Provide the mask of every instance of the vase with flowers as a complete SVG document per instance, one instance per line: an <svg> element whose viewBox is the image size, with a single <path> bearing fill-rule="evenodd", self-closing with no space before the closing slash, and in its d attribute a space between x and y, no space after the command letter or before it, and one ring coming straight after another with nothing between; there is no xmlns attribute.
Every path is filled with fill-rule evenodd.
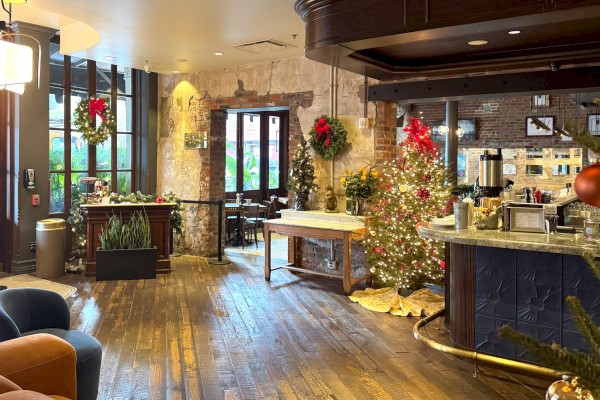
<svg viewBox="0 0 600 400"><path fill-rule="evenodd" d="M355 174L352 170L347 170L345 175L340 180L346 192L346 213L353 215L364 215L366 202L371 199L375 192L378 183L377 176L377 172L370 165L366 168L361 167Z"/></svg>

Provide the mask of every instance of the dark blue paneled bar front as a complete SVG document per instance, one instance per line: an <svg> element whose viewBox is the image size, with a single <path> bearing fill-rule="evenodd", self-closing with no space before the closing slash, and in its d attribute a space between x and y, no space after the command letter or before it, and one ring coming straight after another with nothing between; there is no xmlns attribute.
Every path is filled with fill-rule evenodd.
<svg viewBox="0 0 600 400"><path fill-rule="evenodd" d="M494 231L459 230L430 227L422 227L419 232L422 236L446 242L446 320L452 340L458 345L489 354L527 361L536 361L527 351L497 336L499 326L508 325L548 343L556 342L571 349L586 350L586 346L571 317L565 301L566 296L573 295L578 297L583 306L596 322L600 323L600 284L581 256L586 251L598 256L599 245L572 234L547 235L543 234Z"/></svg>

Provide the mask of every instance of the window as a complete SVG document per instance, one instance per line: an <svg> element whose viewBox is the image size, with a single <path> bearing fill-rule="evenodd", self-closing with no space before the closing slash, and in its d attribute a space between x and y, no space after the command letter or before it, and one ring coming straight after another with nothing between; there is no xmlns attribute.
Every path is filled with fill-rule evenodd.
<svg viewBox="0 0 600 400"><path fill-rule="evenodd" d="M255 201L261 201L268 198L272 195L285 196L287 192L285 188L285 175L287 171L287 163L288 111L270 111L266 110L248 111L241 111L229 110L226 128L226 169L225 173L226 197L231 198L235 197L235 193L244 193L244 198L249 198Z"/></svg>
<svg viewBox="0 0 600 400"><path fill-rule="evenodd" d="M85 60L60 54L58 41L52 40L50 44L50 62L49 135L50 145L49 164L50 186L50 214L67 213L72 203L87 189L80 181L82 177L93 176L108 182L112 192L126 194L135 190L134 173L134 161L135 131L133 114L134 106L134 78L132 69L104 63ZM117 132L109 140L98 146L90 146L73 124L75 110L79 102L93 96L107 99L115 115L117 123Z"/></svg>

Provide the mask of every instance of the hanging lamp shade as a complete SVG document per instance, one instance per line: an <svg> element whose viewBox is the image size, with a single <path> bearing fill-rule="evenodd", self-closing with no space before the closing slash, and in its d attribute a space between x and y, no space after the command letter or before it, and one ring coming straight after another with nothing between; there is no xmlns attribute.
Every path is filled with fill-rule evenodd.
<svg viewBox="0 0 600 400"><path fill-rule="evenodd" d="M4 3L7 4L15 4L22 5L27 3L29 1L27 0L4 0Z"/></svg>
<svg viewBox="0 0 600 400"><path fill-rule="evenodd" d="M6 41L0 39L0 86L26 83L32 81L33 77L33 50L28 46L22 45Z"/></svg>

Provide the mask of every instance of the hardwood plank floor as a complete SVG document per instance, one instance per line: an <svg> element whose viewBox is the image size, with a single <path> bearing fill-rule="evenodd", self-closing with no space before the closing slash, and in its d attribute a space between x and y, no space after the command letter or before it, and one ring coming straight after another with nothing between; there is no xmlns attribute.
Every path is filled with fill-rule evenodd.
<svg viewBox="0 0 600 400"><path fill-rule="evenodd" d="M77 295L69 299L73 326L97 337L104 349L98 399L335 399L340 400L385 399L414 400L463 399L542 399L549 382L484 367L477 378L473 377L474 367L469 363L426 347L412 337L412 329L417 318L405 318L371 312L350 301L343 294L341 280L294 274L281 270L272 272L271 282L265 282L263 274L264 252L261 240L259 249L227 248L226 255L233 262L228 265L209 265L204 258L185 256L172 258L172 274L158 276L156 280L96 282L81 275L69 274L55 280L78 287ZM274 264L286 262L287 240L274 240L273 252ZM433 323L426 331L433 337L444 339L446 333L442 323Z"/></svg>

